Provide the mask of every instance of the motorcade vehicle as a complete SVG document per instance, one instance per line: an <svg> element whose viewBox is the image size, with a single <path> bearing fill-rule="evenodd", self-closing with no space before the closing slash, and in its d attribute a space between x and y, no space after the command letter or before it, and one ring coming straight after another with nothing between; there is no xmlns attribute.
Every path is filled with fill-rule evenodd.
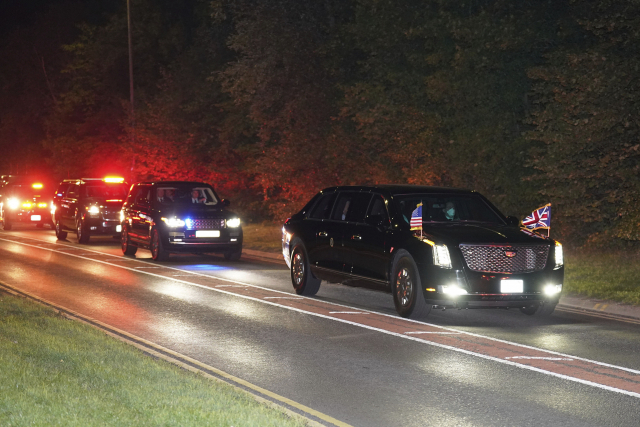
<svg viewBox="0 0 640 427"><path fill-rule="evenodd" d="M487 308L518 309L527 315L548 316L553 312L560 298L564 276L563 246L553 239L522 228L517 217L505 217L488 199L477 192L460 189L403 185L333 187L322 190L305 205L302 210L285 221L282 231L282 250L285 261L289 267L293 286L298 295L315 295L318 291L322 280L354 286L364 286L392 293L396 310L402 317L423 318L435 307L464 309Z"/></svg>
<svg viewBox="0 0 640 427"><path fill-rule="evenodd" d="M119 238L121 232L120 221L120 211L129 187L122 177L105 177L103 178L84 178L63 180L58 186L53 197L52 213L57 239L62 240L67 238L68 232L76 232L78 243L87 243L92 235L109 235Z"/></svg>
<svg viewBox="0 0 640 427"><path fill-rule="evenodd" d="M204 182L182 181L159 181L157 182L142 182L132 185L122 208L121 223L122 227L121 242L123 254L134 255L139 247L149 249L154 260L161 261L168 259L171 253L222 253L227 260L238 260L242 255L243 232L239 216L227 209L231 201L219 197L212 186Z"/></svg>
<svg viewBox="0 0 640 427"><path fill-rule="evenodd" d="M35 224L39 229L47 225L53 227L50 210L51 208L51 190L46 182L35 177L29 176L8 176L6 175L2 177L0 188L0 215L3 230L11 230L15 223L31 224Z"/></svg>

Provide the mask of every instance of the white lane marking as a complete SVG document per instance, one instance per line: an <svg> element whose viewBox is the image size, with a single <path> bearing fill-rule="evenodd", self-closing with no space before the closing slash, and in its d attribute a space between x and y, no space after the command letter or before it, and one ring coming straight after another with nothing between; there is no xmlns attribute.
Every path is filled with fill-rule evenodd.
<svg viewBox="0 0 640 427"><path fill-rule="evenodd" d="M283 296L280 296L276 297L264 297L264 299L287 299L298 300L303 299L305 298L299 297L291 297Z"/></svg>
<svg viewBox="0 0 640 427"><path fill-rule="evenodd" d="M369 314L365 312L364 312L346 311L331 311L328 313L333 314Z"/></svg>
<svg viewBox="0 0 640 427"><path fill-rule="evenodd" d="M158 266L139 266L137 267L133 267L136 269L149 269L162 268L164 267Z"/></svg>
<svg viewBox="0 0 640 427"><path fill-rule="evenodd" d="M426 331L412 331L408 332L404 332L404 334L453 334L463 334L460 332L444 332Z"/></svg>
<svg viewBox="0 0 640 427"><path fill-rule="evenodd" d="M549 357L544 357L524 356L514 356L510 357L506 357L505 359L516 359L545 360L549 360L554 361L563 360L571 361L575 360L571 358Z"/></svg>
<svg viewBox="0 0 640 427"><path fill-rule="evenodd" d="M188 276L189 276L189 277L193 275L191 274L173 274L172 277Z"/></svg>
<svg viewBox="0 0 640 427"><path fill-rule="evenodd" d="M177 282L207 290L210 290L237 297L282 308L288 310L339 322L397 337L460 353L543 374L609 391L615 392L633 397L640 398L640 393L633 392L558 373L500 358L470 351L448 345L427 341L421 338L386 330L352 321L308 311L255 297L233 293L218 288L225 285L219 285L214 288L180 279L173 278L141 270L81 256L81 255L58 252L65 255L113 266L117 268L128 270L160 278L173 280ZM418 322L408 319L403 320L463 334L514 346L566 357L594 364L624 371L640 375L640 371L633 369L573 356L498 339L430 324ZM225 281L248 287L270 291L276 293L289 294L285 292L224 278L200 274L215 280ZM49 251L56 252L55 250L15 241L10 239L0 238L0 241L6 241ZM396 319L398 317L382 313L370 312L369 313ZM340 304L326 303L338 306L348 307ZM172 267L165 268L183 271ZM94 251L104 255L105 253ZM230 287L235 285L226 285Z"/></svg>

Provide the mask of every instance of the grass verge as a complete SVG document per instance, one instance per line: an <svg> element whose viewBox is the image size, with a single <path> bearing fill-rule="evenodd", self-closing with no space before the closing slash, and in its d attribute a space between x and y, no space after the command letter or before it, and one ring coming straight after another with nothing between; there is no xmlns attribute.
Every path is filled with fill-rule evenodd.
<svg viewBox="0 0 640 427"><path fill-rule="evenodd" d="M603 299L640 306L640 283L638 279L640 275L640 255L617 251L611 252L604 251L591 253L580 251L571 251L565 255L565 277L564 292L574 295L581 295L593 298Z"/></svg>
<svg viewBox="0 0 640 427"><path fill-rule="evenodd" d="M301 417L291 417L284 412L256 401L252 396L224 383L208 379L177 367L165 361L146 356L140 351L89 326L66 318L53 310L30 301L0 292L0 406L0 426L102 426L107 425L130 426L152 425L173 426L304 426L307 422Z"/></svg>
<svg viewBox="0 0 640 427"><path fill-rule="evenodd" d="M243 225L243 247L250 249L258 250L266 252L278 253L282 251L282 224L278 224L267 222L261 223L251 223Z"/></svg>

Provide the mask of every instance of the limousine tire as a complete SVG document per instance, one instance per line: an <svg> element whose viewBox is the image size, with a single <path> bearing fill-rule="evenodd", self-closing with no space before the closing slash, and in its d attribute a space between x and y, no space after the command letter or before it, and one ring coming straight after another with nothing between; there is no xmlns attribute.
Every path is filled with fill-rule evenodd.
<svg viewBox="0 0 640 427"><path fill-rule="evenodd" d="M169 258L169 254L164 248L162 240L159 232L157 228L153 228L151 232L150 247L151 254L154 261L165 261Z"/></svg>
<svg viewBox="0 0 640 427"><path fill-rule="evenodd" d="M124 255L131 256L135 255L137 251L137 246L132 245L128 230L126 225L123 225L121 235L120 237L121 241L121 248Z"/></svg>
<svg viewBox="0 0 640 427"><path fill-rule="evenodd" d="M55 228L56 236L58 240L65 240L67 237L67 232L62 229L62 225L59 219L57 219L55 223Z"/></svg>
<svg viewBox="0 0 640 427"><path fill-rule="evenodd" d="M520 309L521 312L527 315L539 317L547 317L551 315L556 307L557 303L553 302L545 301L536 306L528 307L524 307Z"/></svg>
<svg viewBox="0 0 640 427"><path fill-rule="evenodd" d="M314 277L310 270L307 253L303 243L299 240L295 240L292 245L293 249L291 253L291 270L291 280L296 294L301 295L310 296L314 295L318 292L321 282L321 280Z"/></svg>
<svg viewBox="0 0 640 427"><path fill-rule="evenodd" d="M391 287L395 306L398 314L403 317L413 319L418 319L426 317L431 310L432 306L427 304L422 293L420 276L416 265L411 255L406 250L399 250L394 259L392 279Z"/></svg>

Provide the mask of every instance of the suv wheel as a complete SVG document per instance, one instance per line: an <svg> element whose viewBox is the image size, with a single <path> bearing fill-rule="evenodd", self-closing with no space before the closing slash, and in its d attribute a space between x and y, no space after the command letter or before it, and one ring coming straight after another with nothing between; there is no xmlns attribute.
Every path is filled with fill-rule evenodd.
<svg viewBox="0 0 640 427"><path fill-rule="evenodd" d="M310 270L305 247L300 240L294 242L291 258L291 268L290 270L292 283L295 291L298 295L305 295L309 296L314 295L318 292L321 282L321 280L314 277Z"/></svg>
<svg viewBox="0 0 640 427"><path fill-rule="evenodd" d="M151 254L154 261L166 261L169 257L169 253L164 249L162 241L160 234L157 229L158 228L153 228L152 231L150 246Z"/></svg>
<svg viewBox="0 0 640 427"><path fill-rule="evenodd" d="M77 236L78 242L83 244L88 242L90 238L89 231L87 226L83 220L78 220L77 223Z"/></svg>
<svg viewBox="0 0 640 427"><path fill-rule="evenodd" d="M59 219L57 219L55 223L55 228L56 236L58 240L65 240L67 236L67 232L65 231L63 231L62 226Z"/></svg>
<svg viewBox="0 0 640 427"><path fill-rule="evenodd" d="M126 225L122 225L122 232L120 237L121 239L121 248L124 255L133 256L137 251L137 246L132 246L131 241Z"/></svg>
<svg viewBox="0 0 640 427"><path fill-rule="evenodd" d="M420 279L417 267L411 255L404 250L399 250L394 261L391 287L395 306L398 314L403 317L413 319L419 319L427 316L431 310L432 306L427 305L422 292Z"/></svg>

